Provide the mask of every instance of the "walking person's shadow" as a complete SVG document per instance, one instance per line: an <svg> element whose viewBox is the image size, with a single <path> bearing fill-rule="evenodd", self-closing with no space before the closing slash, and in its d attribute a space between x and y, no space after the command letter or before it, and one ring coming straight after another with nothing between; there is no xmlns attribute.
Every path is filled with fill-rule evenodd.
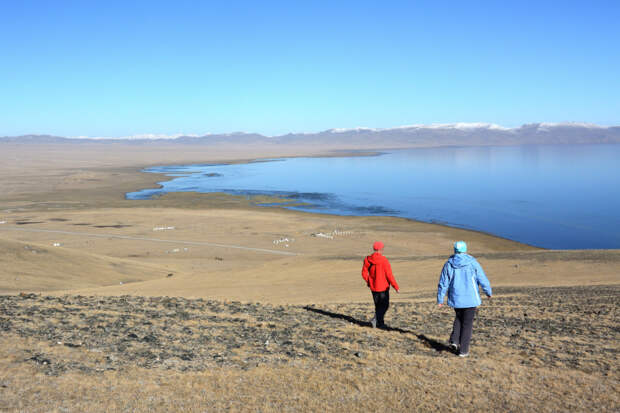
<svg viewBox="0 0 620 413"><path fill-rule="evenodd" d="M414 335L427 346L439 352L447 351L453 353L454 351L448 346L439 341L430 338L423 334L417 334L412 331L394 327L385 326L384 330L389 331L398 332L404 334L410 334ZM362 327L367 327L372 328L371 322L366 321L362 321L348 315L333 312L308 306L305 306L304 309L311 312L337 319L344 320Z"/></svg>

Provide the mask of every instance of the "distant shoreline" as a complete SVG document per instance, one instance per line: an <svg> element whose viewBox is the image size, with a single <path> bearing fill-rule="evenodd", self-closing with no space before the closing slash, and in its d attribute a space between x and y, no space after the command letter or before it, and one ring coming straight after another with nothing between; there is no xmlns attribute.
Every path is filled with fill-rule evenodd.
<svg viewBox="0 0 620 413"><path fill-rule="evenodd" d="M492 167L498 177L508 177L517 183L517 188L534 188L527 182L519 182L522 168L532 162L542 168L554 165L536 185L542 185L552 195L556 187L553 176L566 173L565 167L557 163L561 159L573 159L572 166L589 168L596 158L606 166L617 151L592 145L582 151L579 147L562 146L557 152L554 145L536 145L535 150L524 149L520 146L491 147L490 152L472 147L417 149L372 153L361 151L332 154L328 157L317 155L308 156L270 157L245 161L176 165L156 167L140 171L159 174L163 185L125 193L125 198L137 201L176 192L220 192L253 199L264 198L253 203L258 206L321 214L332 214L340 216L391 216L411 219L416 221L481 232L545 249L585 249L613 248L618 239L602 228L594 239L594 232L601 227L600 219L585 220L580 208L567 209L562 219L555 219L549 212L557 207L553 196L544 202L540 201L537 189L523 189L516 195L496 179L486 179L489 168L476 166L501 161L502 168ZM487 198L483 205L468 209L464 216L435 199L438 188L432 185L448 186L453 179L445 175L446 163L441 160L445 156L470 159L472 170L466 192L458 191L455 196L464 196L471 191L483 191L489 196L494 192L496 201ZM372 161L372 168L389 171L383 178L392 183L390 187L375 193L381 201L368 196L366 188L358 182L374 182L374 174L368 174L365 162L348 162L347 158L381 154L390 156ZM248 169L238 166L227 172L211 180L200 176L213 171L211 166L269 162L276 160L290 161L270 167L258 165ZM332 184L326 168L333 167L343 176ZM412 194L406 176L413 176L419 187ZM305 172L297 177L297 169L317 171L318 176L311 178ZM579 183L558 186L564 194L571 188L581 188ZM261 179L257 183L247 172L257 169ZM192 170L190 179L165 175L185 174L187 168ZM593 188L582 193L598 198L600 191ZM335 156L342 159L334 162L318 160ZM450 173L460 173L463 167L453 166ZM245 177L242 182L235 182L238 174ZM571 198L580 206L579 194ZM408 165L425 165L422 169ZM425 179L427 173L433 178ZM539 178L525 174L531 179Z"/></svg>
<svg viewBox="0 0 620 413"><path fill-rule="evenodd" d="M156 193L160 189L166 188L158 182L169 182L178 178L167 176L166 171L158 171L155 166L154 170L142 169L140 172L158 175L157 183L151 187L143 187L133 192L134 197L128 197L130 193L125 194L126 198L135 201L141 201L149 199L168 197L172 194L181 194L185 197L189 197L193 194L198 197L211 193L226 193L230 196L245 197L253 200L254 205L312 214L344 216L377 216L403 218L408 220L470 231L493 236L543 249L556 249L563 244L553 245L554 239L547 237L542 237L539 245L531 241L532 235L528 236L524 233L520 239L517 235L511 236L490 230L488 225L479 228L475 227L475 220L470 227L465 223L443 220L441 215L432 216L428 219L422 219L411 216L408 209L403 209L397 205L387 204L377 205L383 207L390 206L399 210L394 213L377 211L357 212L350 210L339 202L332 205L330 201L323 201L309 196L320 190L315 187L298 188L299 193L283 189L290 188L290 184L282 189L269 191L254 190L251 183L247 188L238 187L233 184L229 190L220 190L217 184L204 192L197 190L168 189L164 192ZM358 151L356 152L345 152L328 156L315 155L309 156L301 155L275 158L271 157L242 161L177 165L160 165L164 168L200 166L231 165L247 163L258 163L281 159L342 157L347 158L358 156L380 155L386 152L373 152ZM570 245L561 248L572 249L589 249L596 250L602 247L595 246ZM338 190L333 188L329 189L325 188L326 193L341 194ZM274 183L267 177L269 183L272 188ZM494 225L501 226L501 220ZM144 195L139 195L140 191L144 191ZM443 217L450 219L449 214ZM172 169L169 173L177 173ZM610 248L603 245L602 249ZM286 195L290 192L291 196Z"/></svg>
<svg viewBox="0 0 620 413"><path fill-rule="evenodd" d="M27 211L46 210L50 208L116 208L161 206L171 208L209 209L234 207L252 209L256 208L256 203L229 195L218 194L170 195L146 202L125 200L125 194L140 188L153 188L161 181L169 179L163 174L147 173L143 171L147 167L212 163L211 164L241 163L277 158L364 156L379 155L385 151L360 150L333 152L325 148L305 148L289 152L273 152L264 149L231 147L218 150L206 147L180 145L175 147L127 145L6 145L0 153L0 172L5 177L18 176L22 178L1 181L0 210L22 209ZM328 215L287 209L276 206L283 213L323 216ZM473 232L477 231L435 221L427 224Z"/></svg>

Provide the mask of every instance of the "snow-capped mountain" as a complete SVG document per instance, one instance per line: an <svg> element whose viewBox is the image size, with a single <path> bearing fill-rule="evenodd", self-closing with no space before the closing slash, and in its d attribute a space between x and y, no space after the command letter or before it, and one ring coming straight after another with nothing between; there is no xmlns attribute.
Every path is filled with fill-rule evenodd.
<svg viewBox="0 0 620 413"><path fill-rule="evenodd" d="M449 124L413 125L388 128L337 128L314 133L291 133L284 135L270 137L254 133L238 132L222 134L209 134L201 136L172 136L152 134L122 138L68 138L46 135L30 135L0 138L0 143L40 143L52 144L63 143L109 143L154 144L241 145L293 145L308 146L321 145L329 148L352 149L403 148L410 147L455 145L464 146L477 145L563 144L610 143L620 143L620 126L602 126L584 123L533 123L514 128L509 128L489 123L453 123Z"/></svg>

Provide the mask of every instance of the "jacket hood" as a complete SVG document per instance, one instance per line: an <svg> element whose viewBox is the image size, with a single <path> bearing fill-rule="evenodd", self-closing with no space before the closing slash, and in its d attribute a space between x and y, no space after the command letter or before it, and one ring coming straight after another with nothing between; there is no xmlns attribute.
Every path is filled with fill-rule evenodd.
<svg viewBox="0 0 620 413"><path fill-rule="evenodd" d="M372 264L376 265L388 259L378 252L374 252L373 254L367 257L368 261Z"/></svg>
<svg viewBox="0 0 620 413"><path fill-rule="evenodd" d="M452 255L449 259L448 262L452 267L457 268L462 268L469 265L470 264L474 261L474 257L471 256L465 253L460 253Z"/></svg>

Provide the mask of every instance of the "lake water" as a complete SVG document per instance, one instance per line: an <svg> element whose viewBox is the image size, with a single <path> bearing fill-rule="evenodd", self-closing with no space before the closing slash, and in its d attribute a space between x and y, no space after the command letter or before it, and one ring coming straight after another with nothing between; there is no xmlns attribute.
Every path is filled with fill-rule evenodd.
<svg viewBox="0 0 620 413"><path fill-rule="evenodd" d="M399 150L372 157L292 158L255 162L246 164L170 166L150 168L146 171L167 174L172 179L160 183L163 188L143 190L126 194L128 199L145 199L168 192L224 192L240 195L274 195L294 199L298 204L288 206L298 210L346 215L389 215L477 230L540 247L562 249L620 248L620 145L547 145L541 146L485 147L452 147Z"/></svg>

